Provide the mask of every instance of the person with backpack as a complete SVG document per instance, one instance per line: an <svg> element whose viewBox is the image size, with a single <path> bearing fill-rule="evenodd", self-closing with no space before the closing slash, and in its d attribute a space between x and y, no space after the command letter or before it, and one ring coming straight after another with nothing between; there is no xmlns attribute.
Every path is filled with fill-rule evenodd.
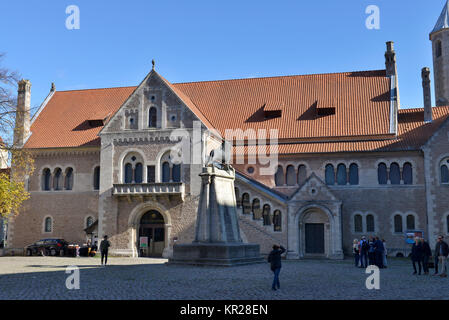
<svg viewBox="0 0 449 320"><path fill-rule="evenodd" d="M108 237L106 234L100 244L101 260L101 265L104 266L107 264L108 252L108 250L111 245L109 241L108 242ZM104 260L104 265L103 263Z"/></svg>
<svg viewBox="0 0 449 320"><path fill-rule="evenodd" d="M275 290L280 288L279 275L281 268L281 256L286 250L283 246L274 244L276 245L273 245L273 249L270 253L268 257L268 261L271 265L271 269L274 274L274 277L272 285L272 290L276 291Z"/></svg>

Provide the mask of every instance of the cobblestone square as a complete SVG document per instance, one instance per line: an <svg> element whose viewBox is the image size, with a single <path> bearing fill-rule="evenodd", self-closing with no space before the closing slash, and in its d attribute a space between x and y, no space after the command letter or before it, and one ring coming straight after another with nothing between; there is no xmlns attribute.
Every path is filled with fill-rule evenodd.
<svg viewBox="0 0 449 320"><path fill-rule="evenodd" d="M365 282L369 274L365 274L365 270L354 267L351 259L340 261L318 260L284 261L281 273L281 289L274 292L271 288L272 275L268 264L261 264L227 268L197 267L166 265L164 259L134 258L110 258L107 267L101 268L99 258L19 257L0 257L0 299L47 299L52 300L65 299L129 299L133 300L148 299L188 299L213 300L217 299L262 300L271 300L334 299L338 300L361 299L449 299L449 278L412 275L411 261L403 259L390 259L389 268L380 270L380 290L366 290ZM80 271L80 290L67 290L65 283L69 274L65 274L66 266L77 265Z"/></svg>

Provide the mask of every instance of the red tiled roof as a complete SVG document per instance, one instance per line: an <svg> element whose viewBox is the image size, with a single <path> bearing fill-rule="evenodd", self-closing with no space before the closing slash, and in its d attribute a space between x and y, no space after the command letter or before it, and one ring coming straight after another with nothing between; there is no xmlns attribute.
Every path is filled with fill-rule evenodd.
<svg viewBox="0 0 449 320"><path fill-rule="evenodd" d="M94 146L99 145L100 137L99 139L98 134L102 127L97 127L91 128L87 121L106 117L107 115L112 114L119 108L130 95L134 91L135 87L123 87L116 88L64 91L57 91L32 124L31 129L32 134L24 146L27 148L40 148Z"/></svg>
<svg viewBox="0 0 449 320"><path fill-rule="evenodd" d="M385 70L311 75L196 82L172 84L161 77L167 84L207 127L212 127L224 134L226 129L279 129L279 139L288 139L297 141L337 139L341 140L374 139L389 136L390 80L385 75ZM26 148L48 148L90 146L99 146L98 134L102 127L91 128L87 121L113 115L137 87L113 88L67 91L57 91L32 124L31 128L32 134L25 145ZM399 137L395 140L383 140L352 142L337 142L281 144L279 148L280 153L355 151L372 150L397 147L408 148L422 144L434 131L440 121L449 114L449 108L434 108L435 120L432 124L423 124L422 109L400 110L398 128ZM264 119L264 105L270 111L282 109L281 118ZM316 107L335 107L335 114L322 116L317 115Z"/></svg>
<svg viewBox="0 0 449 320"><path fill-rule="evenodd" d="M300 143L290 144L280 144L278 147L278 154L316 153L354 152L379 151L393 151L418 150L449 117L449 106L433 107L433 121L430 123L424 123L424 111L422 108L412 109L403 109L399 110L398 119L398 136L393 139L383 139L360 141L347 141ZM253 146L247 146L243 147L234 147L234 154L257 154L257 147ZM269 153L269 148L267 147L267 153Z"/></svg>

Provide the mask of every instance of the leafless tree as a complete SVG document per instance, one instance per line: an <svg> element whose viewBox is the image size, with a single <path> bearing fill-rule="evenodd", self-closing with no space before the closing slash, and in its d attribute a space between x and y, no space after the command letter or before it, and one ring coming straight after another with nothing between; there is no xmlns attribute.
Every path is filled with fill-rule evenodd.
<svg viewBox="0 0 449 320"><path fill-rule="evenodd" d="M5 54L0 53L0 136L3 141L3 147L9 150L12 148L12 137L15 124L15 120L17 105L17 84L20 76L18 73L5 68L2 64Z"/></svg>

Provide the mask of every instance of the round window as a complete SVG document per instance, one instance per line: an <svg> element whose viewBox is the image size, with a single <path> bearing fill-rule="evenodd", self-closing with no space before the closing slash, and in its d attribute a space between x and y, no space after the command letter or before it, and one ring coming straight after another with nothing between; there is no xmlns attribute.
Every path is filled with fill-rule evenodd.
<svg viewBox="0 0 449 320"><path fill-rule="evenodd" d="M247 169L247 171L249 174L253 174L255 170L254 167L250 166L252 167L248 167Z"/></svg>

